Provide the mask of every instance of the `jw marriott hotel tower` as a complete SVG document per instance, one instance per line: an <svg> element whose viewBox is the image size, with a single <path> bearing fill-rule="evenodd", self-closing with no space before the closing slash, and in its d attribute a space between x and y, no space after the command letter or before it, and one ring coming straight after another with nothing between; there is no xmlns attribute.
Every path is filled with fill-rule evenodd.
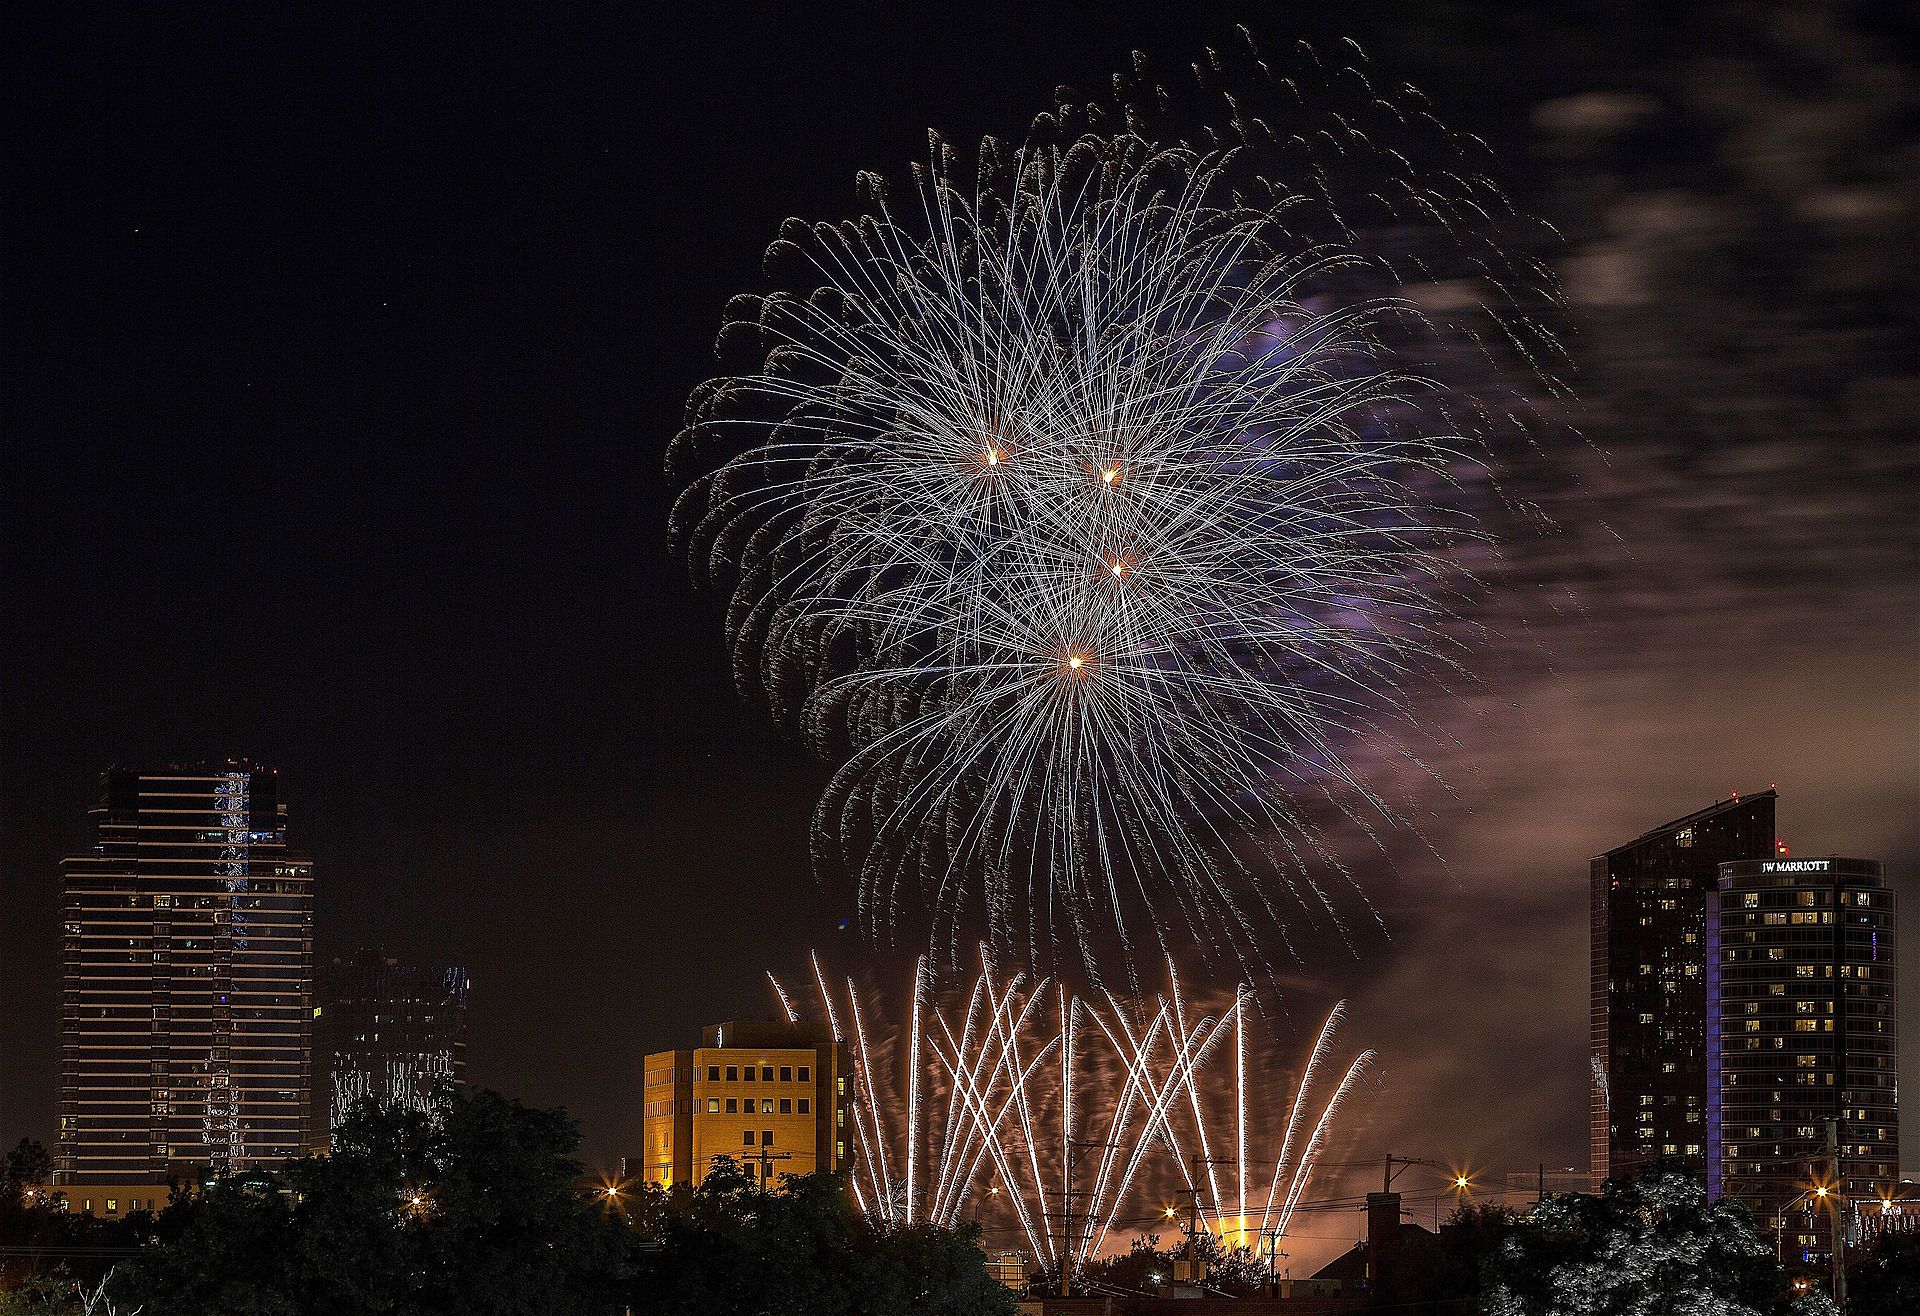
<svg viewBox="0 0 1920 1316"><path fill-rule="evenodd" d="M286 816L274 773L245 763L147 772L109 771L93 814L93 845L65 860L61 1091L55 1181L69 1186L125 1184L237 1172L300 1154L308 1148L312 995L312 864L286 848Z"/></svg>

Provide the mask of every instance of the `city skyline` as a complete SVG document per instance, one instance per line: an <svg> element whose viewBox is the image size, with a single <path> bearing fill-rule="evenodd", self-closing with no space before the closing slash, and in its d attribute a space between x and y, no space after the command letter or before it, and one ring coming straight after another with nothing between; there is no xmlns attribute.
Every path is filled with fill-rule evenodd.
<svg viewBox="0 0 1920 1316"><path fill-rule="evenodd" d="M823 771L736 697L713 612L666 552L660 454L687 388L711 371L703 335L783 217L847 214L855 168L913 158L929 123L960 137L1015 130L1060 80L1094 85L1136 45L1178 62L1239 14L1204 20L1127 10L1098 25L1038 16L1017 53L990 17L886 18L887 39L943 55L906 86L861 77L869 33L849 21L769 20L720 61L712 37L543 19L535 40L370 26L309 51L300 21L208 50L160 15L134 41L78 14L37 20L76 41L87 70L39 70L16 83L49 128L25 164L42 189L35 218L9 204L17 303L52 329L17 370L12 408L32 442L8 486L0 988L0 1130L53 1140L57 1085L58 856L83 844L79 819L101 770L245 754L278 767L318 870L318 954L373 944L474 970L474 1081L579 1114L597 1163L628 1153L641 1118L641 1058L714 1019L767 1014L763 970L798 971L797 945L863 958L852 891L814 885L806 829ZM1575 168L1599 123L1695 85L1683 60L1640 71L1630 38L1546 49L1505 88L1456 88L1444 40L1363 31L1374 57L1442 94L1448 118L1489 138L1520 192L1570 234L1558 268L1590 330L1587 434L1605 451L1565 484L1526 489L1560 526L1496 575L1509 608L1440 727L1444 792L1410 769L1396 796L1425 820L1366 873L1382 924L1302 947L1280 982L1296 1030L1336 996L1353 1000L1346 1035L1376 1050L1390 1097L1354 1111L1370 1146L1495 1164L1576 1163L1586 1142L1586 860L1653 823L1777 781L1793 850L1876 856L1917 906L1916 774L1910 449L1846 446L1860 432L1886 445L1901 374L1886 343L1868 344L1838 420L1728 438L1708 408L1683 414L1628 346L1645 330L1634 289L1663 289L1663 262L1713 240L1659 169ZM1746 122L1689 129L1742 180L1693 203L1738 208L1775 185L1740 153ZM518 98L478 74L410 62L467 38L484 69L534 49ZM84 110L52 93L65 73L98 91ZM725 956L687 930L725 914ZM55 177L69 156L101 162L86 183ZM141 70L147 47L181 61L168 76ZM887 976L917 945L873 950ZM660 46L644 86L626 57ZM664 161L684 187L648 182Z"/></svg>

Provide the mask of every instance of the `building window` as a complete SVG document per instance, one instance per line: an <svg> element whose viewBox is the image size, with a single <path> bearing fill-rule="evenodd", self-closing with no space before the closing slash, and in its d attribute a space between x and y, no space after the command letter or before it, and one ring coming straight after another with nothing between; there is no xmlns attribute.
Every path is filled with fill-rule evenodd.
<svg viewBox="0 0 1920 1316"><path fill-rule="evenodd" d="M755 1177L755 1167L751 1160L743 1163L743 1169L746 1177L751 1178ZM752 1141L750 1132L748 1136L749 1143Z"/></svg>
<svg viewBox="0 0 1920 1316"><path fill-rule="evenodd" d="M750 1082L756 1080L756 1070L754 1066L749 1065L744 1067L743 1079Z"/></svg>
<svg viewBox="0 0 1920 1316"><path fill-rule="evenodd" d="M720 1066L708 1066L707 1075L708 1081L719 1081L721 1074Z"/></svg>
<svg viewBox="0 0 1920 1316"><path fill-rule="evenodd" d="M738 1066L727 1066L725 1071L726 1081L732 1082L738 1080Z"/></svg>
<svg viewBox="0 0 1920 1316"><path fill-rule="evenodd" d="M761 1104L761 1114L770 1114L774 1113L775 1105L773 1099L762 1099Z"/></svg>
<svg viewBox="0 0 1920 1316"><path fill-rule="evenodd" d="M737 1113L738 1109L738 1099L730 1097L725 1100L725 1109L726 1113Z"/></svg>
<svg viewBox="0 0 1920 1316"><path fill-rule="evenodd" d="M803 1115L810 1114L810 1099L801 1097L798 1101L798 1113Z"/></svg>
<svg viewBox="0 0 1920 1316"><path fill-rule="evenodd" d="M799 1082L806 1082L810 1081L810 1069L806 1066L800 1066L797 1071L797 1077Z"/></svg>
<svg viewBox="0 0 1920 1316"><path fill-rule="evenodd" d="M770 1082L774 1081L775 1076L775 1072L773 1067L769 1065L761 1068L761 1077L763 1081Z"/></svg>
<svg viewBox="0 0 1920 1316"><path fill-rule="evenodd" d="M754 1139L753 1130L743 1130L743 1146L754 1146Z"/></svg>
<svg viewBox="0 0 1920 1316"><path fill-rule="evenodd" d="M791 1066L781 1066L779 1076L781 1082L789 1082L793 1081L793 1070Z"/></svg>
<svg viewBox="0 0 1920 1316"><path fill-rule="evenodd" d="M790 1098L781 1098L779 1101L779 1113L784 1114L789 1114L793 1113L793 1100Z"/></svg>
<svg viewBox="0 0 1920 1316"><path fill-rule="evenodd" d="M707 1102L707 1113L720 1113L721 1109L721 1103L719 1098L709 1098Z"/></svg>
<svg viewBox="0 0 1920 1316"><path fill-rule="evenodd" d="M773 1130L762 1130L760 1138L761 1146L765 1147L772 1146L774 1141Z"/></svg>

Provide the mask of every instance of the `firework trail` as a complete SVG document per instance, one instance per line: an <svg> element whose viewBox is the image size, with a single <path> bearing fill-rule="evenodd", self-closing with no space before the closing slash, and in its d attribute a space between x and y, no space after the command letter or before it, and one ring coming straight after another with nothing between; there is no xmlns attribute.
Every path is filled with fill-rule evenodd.
<svg viewBox="0 0 1920 1316"><path fill-rule="evenodd" d="M836 1000L816 956L811 963L817 1006L836 1038L849 1048L854 1083L852 1191L863 1212L892 1224L933 1223L952 1227L990 1198L1011 1213L1035 1260L1078 1267L1097 1255L1149 1179L1199 1191L1206 1224L1234 1247L1271 1233L1285 1237L1342 1105L1373 1061L1369 1050L1338 1067L1332 1058L1334 1033L1345 1006L1335 1006L1319 1029L1277 1134L1260 1123L1250 1100L1246 1060L1252 995L1244 986L1221 1013L1190 1016L1171 960L1167 990L1132 1012L1110 994L1081 1000L1050 979L997 974L983 945L980 971L970 988L934 993L923 958L911 984L907 1059L897 1080L875 1053L875 1036L850 978ZM802 1017L791 996L769 975L789 1021Z"/></svg>
<svg viewBox="0 0 1920 1316"><path fill-rule="evenodd" d="M1017 148L986 140L970 172L940 139L898 202L866 175L870 212L844 224L787 223L768 258L798 289L736 299L720 340L746 367L697 391L668 466L693 475L675 510L673 536L698 577L725 589L737 677L840 765L815 814L816 860L854 872L871 932L925 919L949 967L973 934L1036 965L1076 960L1096 982L1113 945L1129 967L1146 928L1164 951L1174 937L1248 971L1291 915L1339 927L1318 815L1343 812L1371 832L1393 816L1362 770L1365 754L1401 753L1393 729L1413 685L1453 661L1455 601L1467 585L1460 550L1484 538L1485 454L1503 426L1522 436L1553 340L1513 304L1549 298L1542 266L1514 272L1488 235L1518 217L1473 165L1471 143L1440 128L1412 94L1388 98L1356 71L1264 82L1274 116L1249 114L1216 55L1199 70L1199 106L1228 108L1221 126L1179 129L1176 99L1143 71L1117 80L1113 104L1061 104Z"/></svg>

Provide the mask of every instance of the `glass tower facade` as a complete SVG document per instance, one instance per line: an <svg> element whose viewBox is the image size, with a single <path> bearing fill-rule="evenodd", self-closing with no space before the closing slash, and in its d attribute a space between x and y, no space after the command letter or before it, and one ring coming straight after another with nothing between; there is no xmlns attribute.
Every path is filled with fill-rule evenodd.
<svg viewBox="0 0 1920 1316"><path fill-rule="evenodd" d="M1734 797L1665 824L1591 861L1590 1110L1590 1168L1596 1180L1630 1175L1648 1161L1665 1157L1684 1159L1706 1174L1708 1137L1707 966L1708 913L1723 862L1769 859L1776 851L1775 792Z"/></svg>
<svg viewBox="0 0 1920 1316"><path fill-rule="evenodd" d="M1877 861L1828 857L1726 863L1719 868L1718 895L1709 920L1709 1062L1713 1099L1709 1123L1709 1192L1744 1202L1763 1226L1775 1232L1790 1261L1831 1255L1834 1212L1846 1213L1846 1204L1877 1203L1892 1193L1898 1178L1895 897Z"/></svg>
<svg viewBox="0 0 1920 1316"><path fill-rule="evenodd" d="M465 1082L467 1041L466 1010L470 981L464 968L406 964L377 950L364 950L351 957L334 960L320 972L321 1004L317 1021L318 1048L328 1070L326 1115L316 1121L318 1133L338 1128L354 1105L369 1100L380 1106L434 1113L442 1109L451 1086Z"/></svg>
<svg viewBox="0 0 1920 1316"><path fill-rule="evenodd" d="M60 1118L54 1180L65 1185L147 1183L237 1172L302 1153L308 1147L312 1000L312 863L286 848L286 818L274 773L244 764L147 772L109 771L92 817L94 844L63 862L63 979Z"/></svg>

